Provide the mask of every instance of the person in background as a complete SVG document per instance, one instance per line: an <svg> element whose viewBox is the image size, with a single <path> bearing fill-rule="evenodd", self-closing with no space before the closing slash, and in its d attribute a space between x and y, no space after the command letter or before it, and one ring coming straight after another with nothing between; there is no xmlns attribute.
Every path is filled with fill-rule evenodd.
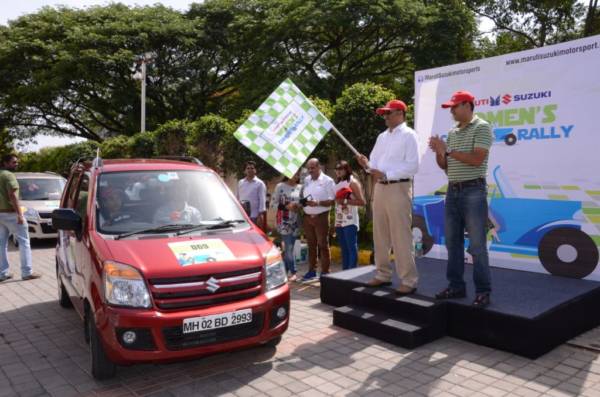
<svg viewBox="0 0 600 397"><path fill-rule="evenodd" d="M7 248L10 234L16 236L19 245L19 249L21 266L21 276L22 280L30 280L40 278L41 274L32 271L32 258L28 228L28 224L24 217L22 208L19 201L19 185L14 174L18 164L18 160L17 156L13 154L2 156L2 168L0 171L0 276L0 283L12 278L12 275L9 271L8 252Z"/></svg>
<svg viewBox="0 0 600 397"><path fill-rule="evenodd" d="M266 186L264 182L256 176L256 163L253 161L247 161L245 164L245 178L238 181L237 198L243 206L245 202L249 203L250 211L249 215L252 221L264 231L266 231Z"/></svg>
<svg viewBox="0 0 600 397"><path fill-rule="evenodd" d="M297 277L297 273L294 253L294 245L300 233L300 224L299 217L301 186L299 183L299 178L300 170L290 178L284 177L283 181L277 184L271 197L271 208L276 209L276 222L277 230L282 239L283 247L283 257L287 272L289 273L289 281L296 281Z"/></svg>
<svg viewBox="0 0 600 397"><path fill-rule="evenodd" d="M335 227L337 239L341 249L342 257L342 269L345 270L351 269L356 267L358 262L358 251L357 238L359 227L359 222L358 207L365 205L364 197L360 183L352 174L352 169L347 161L342 160L338 162L335 168L336 176L335 183L336 198L335 211Z"/></svg>
<svg viewBox="0 0 600 397"><path fill-rule="evenodd" d="M199 225L202 219L200 211L187 203L188 195L188 190L186 184L181 181L170 181L167 187L166 193L167 197L164 205L158 208L154 216L154 223L158 225L177 224L188 224Z"/></svg>
<svg viewBox="0 0 600 397"><path fill-rule="evenodd" d="M308 272L303 276L302 281L309 281L317 277L316 269L317 267L317 253L319 257L321 268L321 275L328 274L330 269L329 224L329 213L332 205L335 201L334 180L322 172L319 159L313 158L307 161L307 168L309 175L305 178L302 191L302 201L304 205L303 230L307 240L309 268Z"/></svg>

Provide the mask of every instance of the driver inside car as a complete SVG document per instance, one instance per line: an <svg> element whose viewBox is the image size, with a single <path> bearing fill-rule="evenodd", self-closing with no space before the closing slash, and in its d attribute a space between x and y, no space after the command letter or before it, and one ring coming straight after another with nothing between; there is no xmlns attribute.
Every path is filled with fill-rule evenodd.
<svg viewBox="0 0 600 397"><path fill-rule="evenodd" d="M177 224L199 224L201 221L201 215L199 210L187 203L188 190L186 184L180 181L171 181L166 187L165 196L166 194L165 204L158 209L154 216L154 224L158 225Z"/></svg>
<svg viewBox="0 0 600 397"><path fill-rule="evenodd" d="M99 223L101 227L111 226L119 222L130 219L131 215L123 212L123 201L124 191L109 186L101 188L99 192Z"/></svg>

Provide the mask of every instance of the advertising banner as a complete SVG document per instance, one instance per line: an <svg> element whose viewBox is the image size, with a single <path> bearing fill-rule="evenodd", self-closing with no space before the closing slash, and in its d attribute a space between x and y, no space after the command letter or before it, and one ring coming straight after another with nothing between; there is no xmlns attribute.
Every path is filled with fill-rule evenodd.
<svg viewBox="0 0 600 397"><path fill-rule="evenodd" d="M444 138L455 123L448 109L442 109L441 104L449 99L456 90L468 90L475 96L475 113L492 125L494 141L490 152L488 165L489 241L490 264L494 266L570 277L600 280L600 270L598 266L600 238L600 171L598 151L600 147L600 127L596 116L600 109L600 35L550 46L456 65L415 72L415 129L419 136L419 148L422 158L420 171L415 179L415 199L413 205L415 236L422 239L424 253L429 257L446 258L444 231L444 194L447 184L446 174L436 165L434 154L426 147L430 135L438 135ZM464 246L468 253L468 235Z"/></svg>

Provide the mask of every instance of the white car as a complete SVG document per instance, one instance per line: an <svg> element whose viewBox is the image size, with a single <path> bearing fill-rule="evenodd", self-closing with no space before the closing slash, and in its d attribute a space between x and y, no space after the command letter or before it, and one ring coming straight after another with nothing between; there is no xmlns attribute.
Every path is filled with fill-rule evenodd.
<svg viewBox="0 0 600 397"><path fill-rule="evenodd" d="M59 207L61 195L66 183L66 179L59 175L51 172L36 173L34 172L16 172L15 176L19 184L20 203L23 208L25 218L27 219L29 234L31 239L48 239L57 237L57 232L52 226L51 215L53 210Z"/></svg>

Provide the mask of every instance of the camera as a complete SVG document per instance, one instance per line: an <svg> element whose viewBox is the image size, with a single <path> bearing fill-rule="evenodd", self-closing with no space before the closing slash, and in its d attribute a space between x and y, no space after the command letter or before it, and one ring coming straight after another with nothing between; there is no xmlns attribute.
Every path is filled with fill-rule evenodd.
<svg viewBox="0 0 600 397"><path fill-rule="evenodd" d="M308 201L312 201L313 199L311 195L309 193L309 195L300 199L299 202L302 207L306 207Z"/></svg>

